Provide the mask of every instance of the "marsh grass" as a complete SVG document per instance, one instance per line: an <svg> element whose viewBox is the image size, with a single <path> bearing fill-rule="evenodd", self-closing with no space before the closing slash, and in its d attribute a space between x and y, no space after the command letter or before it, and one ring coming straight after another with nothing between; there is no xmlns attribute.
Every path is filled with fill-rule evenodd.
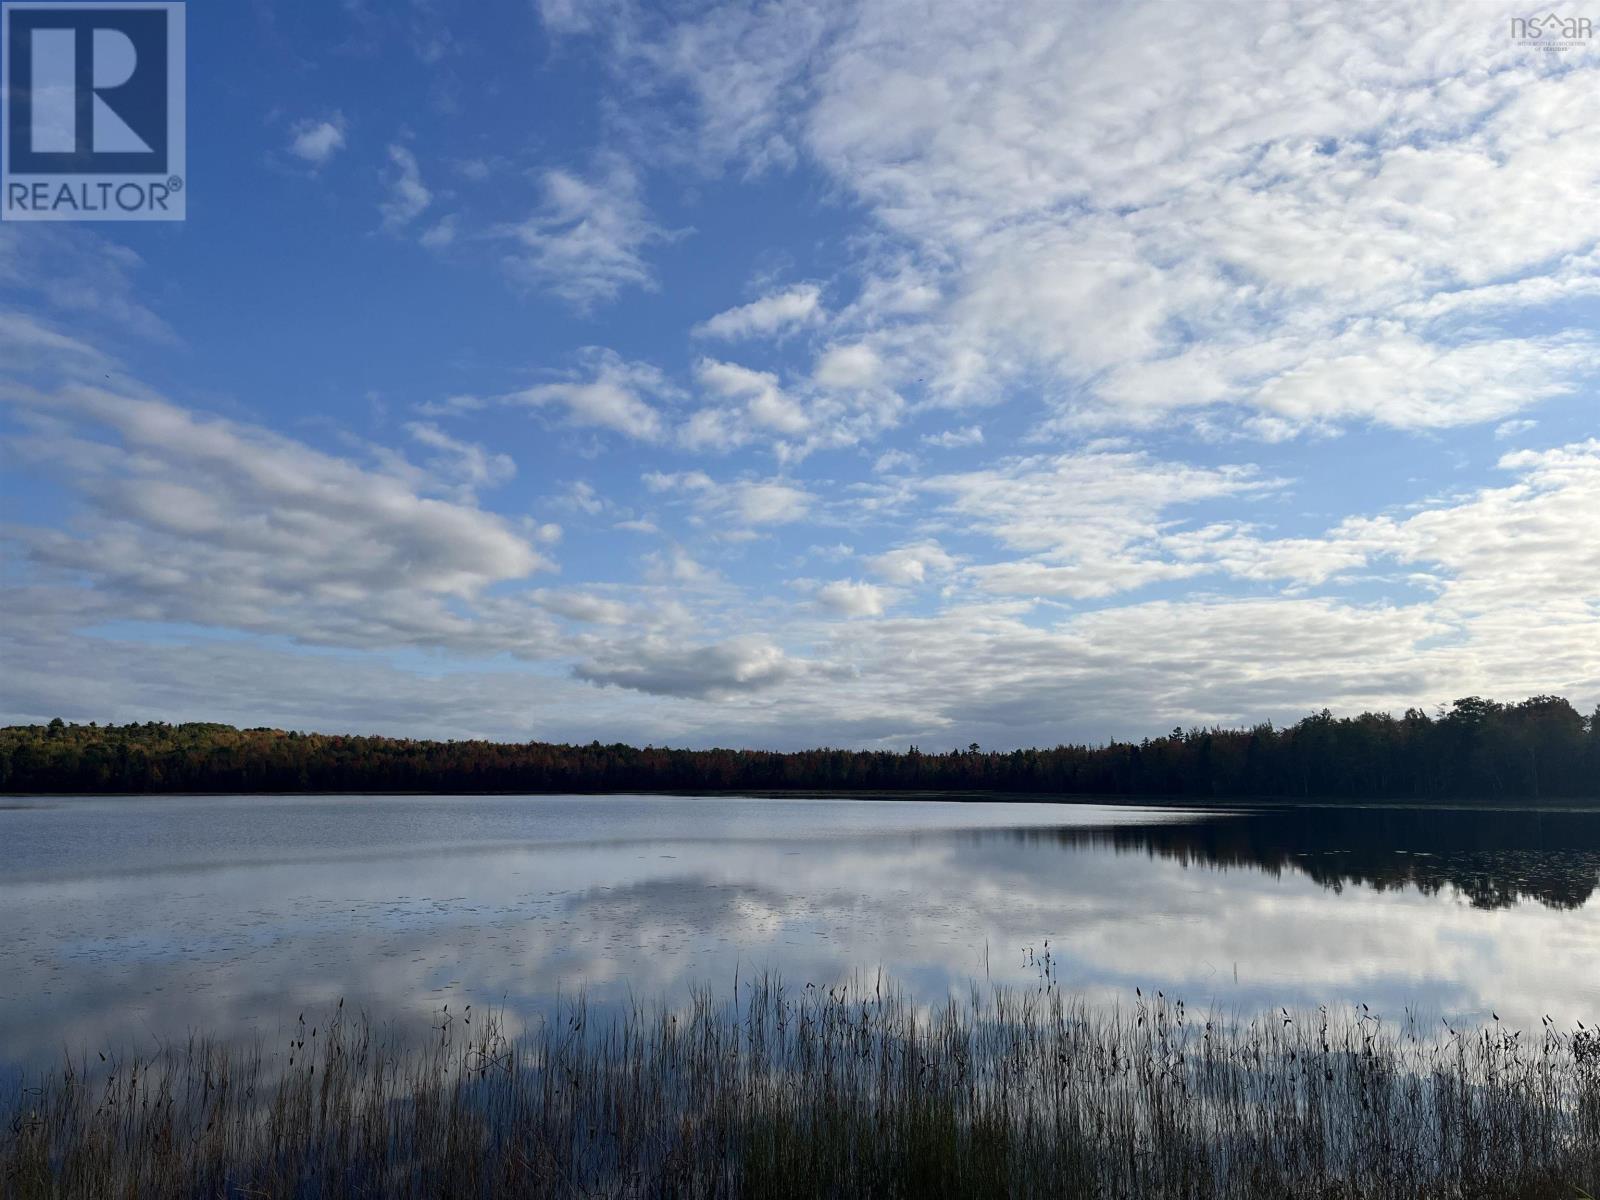
<svg viewBox="0 0 1600 1200"><path fill-rule="evenodd" d="M20 1081L0 1102L0 1193L7 1197L901 1196L1210 1197L1568 1200L1600 1186L1600 1041L1590 1029L1433 1031L1367 1014L1282 1013L1245 1020L1195 1015L1162 995L1107 1009L1065 995L1050 983L1025 991L996 989L928 1009L878 980L820 990L765 977L721 997L705 990L681 1008L639 1006L600 1021L582 1003L515 1039L492 1014L445 1013L421 1042L339 1010L323 1025L299 1022L286 1042L243 1050L195 1038L144 1061L81 1063Z"/></svg>

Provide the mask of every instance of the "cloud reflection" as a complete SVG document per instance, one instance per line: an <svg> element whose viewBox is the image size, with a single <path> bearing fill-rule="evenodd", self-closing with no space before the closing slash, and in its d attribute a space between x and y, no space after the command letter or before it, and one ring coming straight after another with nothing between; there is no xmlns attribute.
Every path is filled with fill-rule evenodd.
<svg viewBox="0 0 1600 1200"><path fill-rule="evenodd" d="M9 934L0 949L0 1061L34 1061L69 1048L140 1045L201 1030L227 1036L274 1032L343 998L381 1019L416 1023L443 1003L504 1006L512 1023L535 1019L560 995L586 994L596 1004L680 996L695 983L730 988L736 973L776 969L797 986L883 968L928 1000L983 980L1037 986L1026 952L1049 943L1061 986L1104 1000L1152 987L1225 1008L1364 1003L1397 1015L1404 1005L1465 1021L1496 1011L1521 1025L1597 1016L1596 980L1573 964L1600 962L1600 911L1594 899L1600 815L1334 810L1203 815L1075 806L839 801L348 797L259 800L64 801L50 808L0 812L0 912Z"/></svg>

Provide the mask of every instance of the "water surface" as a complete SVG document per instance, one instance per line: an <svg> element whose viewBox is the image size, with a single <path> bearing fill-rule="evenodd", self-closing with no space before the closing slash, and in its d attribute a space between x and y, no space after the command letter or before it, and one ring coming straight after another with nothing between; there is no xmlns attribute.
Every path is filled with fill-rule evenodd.
<svg viewBox="0 0 1600 1200"><path fill-rule="evenodd" d="M799 987L883 968L928 1000L989 980L1037 986L1045 950L1061 987L1108 999L1157 988L1195 1004L1244 1009L1365 1003L1398 1016L1407 1005L1452 1021L1600 1019L1600 813L1345 808L1200 812L1145 807L891 800L756 800L725 797L13 797L0 815L0 1061L31 1062L68 1048L131 1047L201 1029L226 1036L268 1033L344 998L384 1019L420 1020L447 1003L504 1006L514 1024L546 1012L556 996L583 992L594 1003L678 995L695 983L730 987L736 975L774 968Z"/></svg>

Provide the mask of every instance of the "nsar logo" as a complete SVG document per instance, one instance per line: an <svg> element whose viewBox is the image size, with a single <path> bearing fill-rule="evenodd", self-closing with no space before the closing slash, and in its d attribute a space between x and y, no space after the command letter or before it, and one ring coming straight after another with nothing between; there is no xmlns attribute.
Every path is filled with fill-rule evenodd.
<svg viewBox="0 0 1600 1200"><path fill-rule="evenodd" d="M3 4L4 160L0 167L0 216L10 220L182 220L185 215L185 9L181 2L97 4L19 2Z"/></svg>
<svg viewBox="0 0 1600 1200"><path fill-rule="evenodd" d="M1593 21L1588 17L1564 16L1552 11L1540 16L1511 18L1511 37L1522 45L1549 51L1562 51L1587 45L1594 33Z"/></svg>

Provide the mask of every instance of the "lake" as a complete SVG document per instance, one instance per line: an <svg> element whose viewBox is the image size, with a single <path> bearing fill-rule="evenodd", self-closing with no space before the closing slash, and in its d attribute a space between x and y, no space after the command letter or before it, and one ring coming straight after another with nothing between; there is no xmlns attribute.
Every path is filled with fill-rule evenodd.
<svg viewBox="0 0 1600 1200"><path fill-rule="evenodd" d="M1062 988L1107 1001L1158 988L1195 1006L1243 1010L1365 1004L1387 1015L1409 1007L1456 1022L1600 1020L1600 812L1337 808L1204 811L1105 805L897 800L658 797L211 796L8 798L0 808L0 1061L30 1064L75 1050L142 1048L196 1030L228 1037L272 1032L343 999L384 1019L423 1022L443 1005L503 1006L512 1027L581 992L594 1004L679 997L697 983L728 990L736 976L774 969L796 987L883 969L919 997L935 999L988 980L1033 987L1049 974Z"/></svg>

